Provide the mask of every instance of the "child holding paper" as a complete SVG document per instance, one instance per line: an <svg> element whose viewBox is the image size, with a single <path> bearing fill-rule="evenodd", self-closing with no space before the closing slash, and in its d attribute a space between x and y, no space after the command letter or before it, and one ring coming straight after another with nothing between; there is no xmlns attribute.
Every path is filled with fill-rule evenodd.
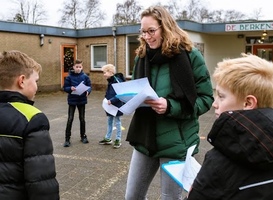
<svg viewBox="0 0 273 200"><path fill-rule="evenodd" d="M70 142L72 124L76 107L77 107L79 113L80 127L80 132L81 142L85 144L89 142L85 133L86 132L85 123L85 104L87 104L87 97L91 92L92 87L91 86L91 81L89 77L83 72L83 68L82 61L78 59L77 59L74 64L73 68L74 69L69 72L69 76L66 77L63 87L64 91L68 93L67 101L69 106L68 107L68 116L66 128L65 133L65 142L63 146L65 147L69 147L71 143ZM81 83L89 87L86 91L81 94L73 94L73 91L76 91L76 87Z"/></svg>
<svg viewBox="0 0 273 200"><path fill-rule="evenodd" d="M117 107L120 107L124 104L116 97L116 93L113 88L112 84L126 81L122 73L116 73L116 69L114 65L110 64L109 64L102 66L103 76L107 79L108 83L107 88L105 96L108 102L108 105L113 105ZM124 114L122 112L118 111L116 115L116 116L111 115L111 114L106 112L108 122L107 125L107 132L103 140L99 141L99 144L108 145L108 144L112 144L112 139L113 123L115 120L116 130L117 128L116 139L113 147L116 148L120 148L121 144L122 128L120 117Z"/></svg>
<svg viewBox="0 0 273 200"><path fill-rule="evenodd" d="M217 119L208 135L208 141L215 147L206 154L204 162L192 186L192 189L188 196L188 200L254 200L260 199L265 200L269 200L273 199L273 109L273 64L256 56L243 54L243 58L227 59L219 63L213 75L216 85L216 97L213 105Z"/></svg>

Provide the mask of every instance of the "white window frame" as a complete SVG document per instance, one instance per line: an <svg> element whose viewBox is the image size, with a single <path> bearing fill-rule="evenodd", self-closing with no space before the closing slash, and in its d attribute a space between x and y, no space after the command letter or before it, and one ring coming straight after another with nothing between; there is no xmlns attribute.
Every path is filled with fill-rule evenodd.
<svg viewBox="0 0 273 200"><path fill-rule="evenodd" d="M94 45L91 45L91 70L100 71L101 71L101 67L107 64L107 44L99 44ZM105 60L97 61L95 58L95 51L96 47L104 47L106 48L105 55Z"/></svg>

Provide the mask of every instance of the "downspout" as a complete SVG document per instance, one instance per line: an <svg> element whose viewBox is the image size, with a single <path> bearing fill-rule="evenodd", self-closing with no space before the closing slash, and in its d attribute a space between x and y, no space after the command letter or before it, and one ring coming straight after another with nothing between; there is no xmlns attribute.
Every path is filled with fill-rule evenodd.
<svg viewBox="0 0 273 200"><path fill-rule="evenodd" d="M118 67L117 66L117 50L116 35L116 30L117 30L115 26L112 27L112 32L114 39L114 64L117 70Z"/></svg>

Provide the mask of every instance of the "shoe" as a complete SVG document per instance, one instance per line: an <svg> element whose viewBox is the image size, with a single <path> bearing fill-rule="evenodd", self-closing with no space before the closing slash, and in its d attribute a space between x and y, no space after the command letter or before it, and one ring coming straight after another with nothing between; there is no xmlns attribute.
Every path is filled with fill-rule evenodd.
<svg viewBox="0 0 273 200"><path fill-rule="evenodd" d="M70 147L71 144L69 140L66 140L63 146L64 147Z"/></svg>
<svg viewBox="0 0 273 200"><path fill-rule="evenodd" d="M115 149L120 148L121 144L120 140L115 140L115 142L113 148L117 148Z"/></svg>
<svg viewBox="0 0 273 200"><path fill-rule="evenodd" d="M109 145L112 144L112 140L110 139L108 139L104 138L103 140L99 141L99 144L105 145Z"/></svg>
<svg viewBox="0 0 273 200"><path fill-rule="evenodd" d="M82 139L81 137L81 142L85 144L90 142L88 140L87 137L83 137Z"/></svg>

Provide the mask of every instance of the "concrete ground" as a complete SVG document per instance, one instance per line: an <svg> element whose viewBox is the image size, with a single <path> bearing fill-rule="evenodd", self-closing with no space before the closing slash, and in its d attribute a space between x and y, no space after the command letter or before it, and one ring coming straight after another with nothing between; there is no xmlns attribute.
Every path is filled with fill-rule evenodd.
<svg viewBox="0 0 273 200"><path fill-rule="evenodd" d="M86 134L89 140L89 144L81 144L80 139L78 114L76 110L72 130L71 147L63 148L68 108L66 99L68 95L63 92L59 92L48 94L37 94L35 100L35 106L44 112L50 120L50 132L54 147L54 155L56 160L57 178L60 185L60 194L61 200L120 200L124 199L128 169L132 151L132 147L125 140L128 127L132 116L122 116L122 126L126 129L123 131L122 146L118 149L113 149L113 145L99 145L98 141L102 139L106 132L106 116L101 104L104 97L104 92L97 91L93 91L88 98L88 103L86 106ZM205 154L211 147L206 140L206 136L210 129L215 118L212 109L200 118L201 125L200 130L200 136L201 140L200 149L200 153L195 157L201 164ZM150 187L148 194L148 200L160 200L160 185L159 174L157 174ZM113 140L115 135L114 131Z"/></svg>

